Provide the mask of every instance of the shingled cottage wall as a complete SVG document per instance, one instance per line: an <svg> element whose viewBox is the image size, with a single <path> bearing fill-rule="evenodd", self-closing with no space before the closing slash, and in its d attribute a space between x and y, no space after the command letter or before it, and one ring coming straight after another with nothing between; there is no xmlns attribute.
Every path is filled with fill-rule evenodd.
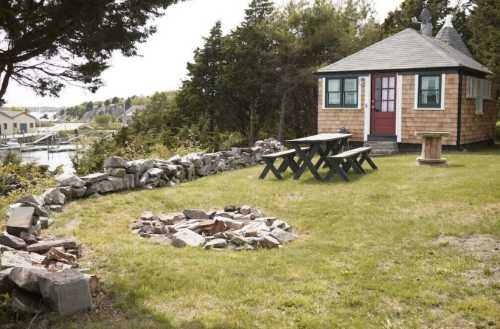
<svg viewBox="0 0 500 329"><path fill-rule="evenodd" d="M352 140L362 142L364 139L364 135L363 131L364 127L364 114L363 105L365 102L365 79L360 78L361 82L358 87L361 92L361 101L357 109L347 108L325 109L324 83L324 79L319 79L318 92L318 129L319 133L333 133L342 128L347 128L351 133L353 135Z"/></svg>
<svg viewBox="0 0 500 329"><path fill-rule="evenodd" d="M496 114L495 98L492 94L492 100L484 100L483 107L483 114L476 114L476 110L475 99L466 97L467 84L467 80L464 76L463 80L462 91L463 98L462 101L462 118L461 141L462 144L467 144L493 140L495 135L495 127L497 118Z"/></svg>
<svg viewBox="0 0 500 329"><path fill-rule="evenodd" d="M421 143L421 139L414 134L419 131L441 131L450 133L450 136L443 139L443 144L448 145L456 145L457 135L458 105L458 74L454 73L447 73L445 84L445 106L444 110L415 110L415 74L403 74L402 111L402 143L411 143L416 144Z"/></svg>

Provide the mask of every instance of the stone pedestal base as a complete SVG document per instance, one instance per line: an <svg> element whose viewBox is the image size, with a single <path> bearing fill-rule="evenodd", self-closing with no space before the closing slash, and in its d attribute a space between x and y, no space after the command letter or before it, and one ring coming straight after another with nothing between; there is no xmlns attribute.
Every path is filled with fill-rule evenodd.
<svg viewBox="0 0 500 329"><path fill-rule="evenodd" d="M435 160L429 159L424 159L420 157L418 157L417 160L417 165L420 166L426 165L429 166L447 166L447 159L444 158Z"/></svg>

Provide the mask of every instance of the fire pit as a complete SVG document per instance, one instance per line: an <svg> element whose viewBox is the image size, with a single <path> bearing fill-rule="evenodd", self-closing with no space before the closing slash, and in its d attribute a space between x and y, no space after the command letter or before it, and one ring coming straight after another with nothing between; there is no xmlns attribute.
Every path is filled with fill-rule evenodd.
<svg viewBox="0 0 500 329"><path fill-rule="evenodd" d="M228 248L234 250L253 250L259 248L277 248L297 238L288 223L275 217L265 216L260 210L247 206L228 206L223 209L206 211L195 209L186 209L181 212L160 214L156 215L151 212L144 212L131 226L132 231L139 236L177 247L202 247L206 249L223 249Z"/></svg>

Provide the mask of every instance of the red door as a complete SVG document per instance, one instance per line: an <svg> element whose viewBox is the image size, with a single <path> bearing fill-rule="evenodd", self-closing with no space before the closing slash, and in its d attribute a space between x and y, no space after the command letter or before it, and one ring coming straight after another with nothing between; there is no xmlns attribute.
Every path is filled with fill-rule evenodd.
<svg viewBox="0 0 500 329"><path fill-rule="evenodd" d="M377 136L391 136L395 135L395 124L396 94L396 74L372 74L371 111L371 134Z"/></svg>

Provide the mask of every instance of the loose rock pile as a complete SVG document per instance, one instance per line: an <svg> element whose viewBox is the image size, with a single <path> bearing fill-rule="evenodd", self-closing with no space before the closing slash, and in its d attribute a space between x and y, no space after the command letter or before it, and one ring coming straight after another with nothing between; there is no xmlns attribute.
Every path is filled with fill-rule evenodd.
<svg viewBox="0 0 500 329"><path fill-rule="evenodd" d="M252 250L258 248L276 248L295 239L296 235L292 233L292 228L285 221L272 217L267 217L260 210L245 206L238 207L229 206L221 210L212 210L207 212L196 209L187 209L179 213L172 213L155 215L150 212L143 213L140 218L131 225L132 232L144 238L151 238L157 241L172 245L176 247L202 247L206 249L221 249L228 248L236 250Z"/></svg>
<svg viewBox="0 0 500 329"><path fill-rule="evenodd" d="M95 276L79 273L77 260L80 256L80 248L74 240L59 240L41 239L40 232L51 225L50 212L62 210L63 206L71 200L127 190L142 188L148 189L165 186L173 186L179 183L229 170L241 168L256 164L261 160L262 155L279 151L284 147L276 140L270 139L257 142L253 148L234 148L229 151L210 153L193 153L182 157L175 156L167 160L143 160L127 161L119 157L111 157L105 161L103 171L82 177L74 175L62 175L56 178L58 187L49 189L39 196L29 195L18 200L8 208L7 214L6 231L0 234L0 293L10 293L12 297L12 305L17 311L36 312L47 307L62 314L69 314L91 308L90 288L96 286ZM279 234L277 228L283 229L287 234L288 225L269 219L270 225L262 225L261 219L253 221L253 225L245 228L253 228L255 233L241 234L243 239L238 248L251 248L261 245L280 245L272 234ZM214 233L211 238L207 233L188 225L185 230L174 223L169 225L158 220L165 227L169 227L178 246L184 242L194 244L192 239L198 236L205 246L221 247L214 240L221 237L226 230ZM231 224L211 216L206 217L221 227ZM238 225L248 219L238 218L242 213L234 213L232 220ZM223 238L228 246L237 245L236 240ZM194 224L193 217L181 217L185 223ZM157 223L152 216L149 223Z"/></svg>
<svg viewBox="0 0 500 329"><path fill-rule="evenodd" d="M79 266L77 261L81 256L81 246L73 239L56 239L42 238L40 234L42 228L47 228L52 222L48 217L48 207L64 204L64 196L53 189L46 192L42 197L38 197L30 195L20 199L8 209L7 216L6 231L0 233L0 293L8 293L12 296L11 303L14 310L19 312L36 313L46 310L52 310L64 315L90 309L92 305L90 287L95 285L95 277L76 270Z"/></svg>

